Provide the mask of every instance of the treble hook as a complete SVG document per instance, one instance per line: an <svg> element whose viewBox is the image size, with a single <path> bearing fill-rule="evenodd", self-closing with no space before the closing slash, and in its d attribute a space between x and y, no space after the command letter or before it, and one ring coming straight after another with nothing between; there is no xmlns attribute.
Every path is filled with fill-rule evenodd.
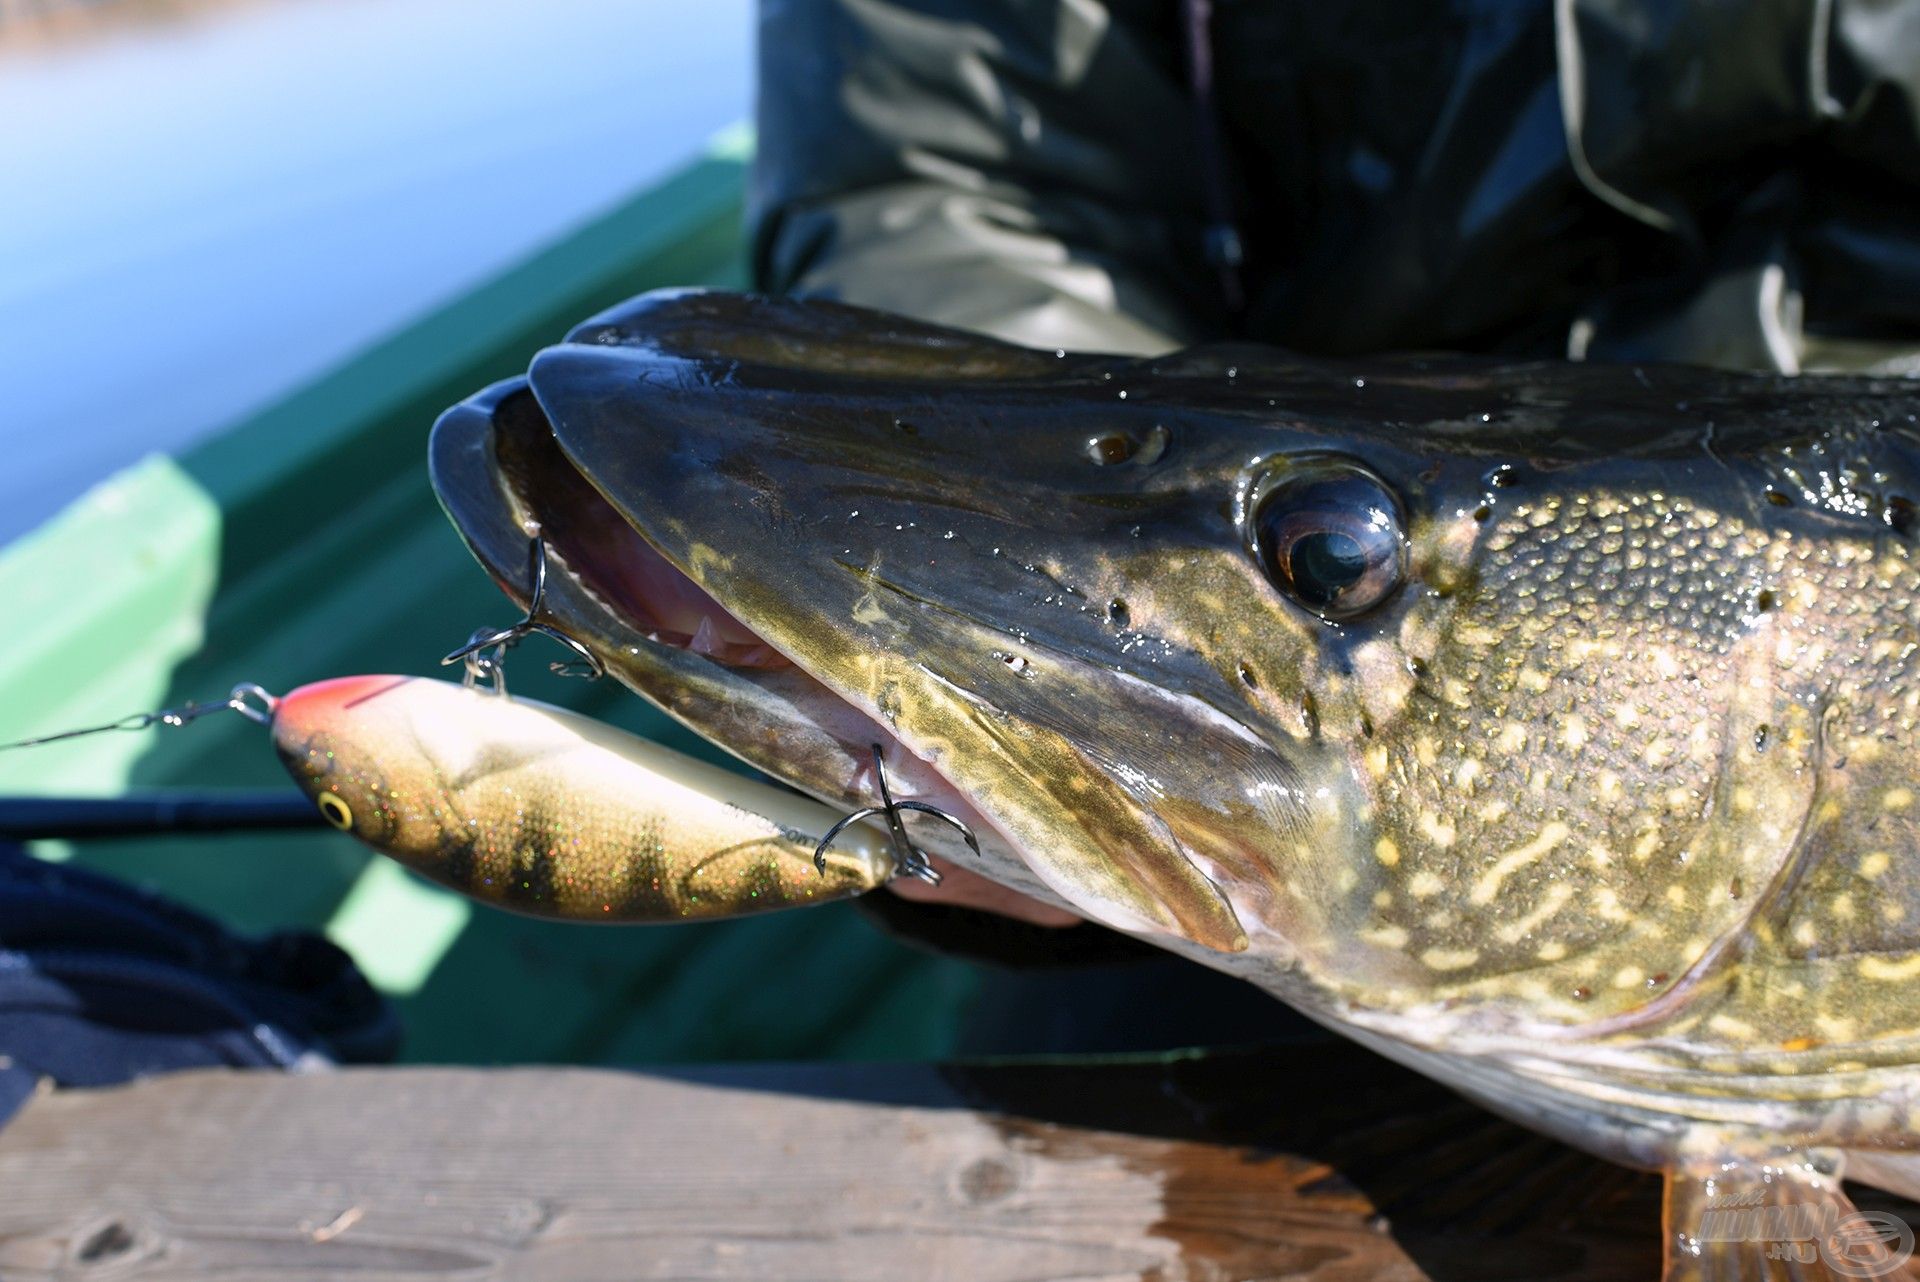
<svg viewBox="0 0 1920 1282"><path fill-rule="evenodd" d="M605 675L604 665L588 648L560 629L539 619L544 603L547 575L547 552L544 536L535 536L529 544L529 579L532 587L524 618L505 628L480 628L464 645L440 659L443 666L464 662L467 668L466 683L473 686L482 678L490 679L496 693L505 695L504 660L507 651L526 637L538 633L556 641L574 653L577 659L548 665L556 675L597 679Z"/></svg>
<svg viewBox="0 0 1920 1282"><path fill-rule="evenodd" d="M943 878L923 853L913 846L904 826L900 811L912 811L937 817L959 831L968 846L977 857L981 855L980 845L970 827L958 818L932 805L913 801L895 801L886 782L881 744L871 744L875 775L882 802L881 806L863 808L837 822L821 839L814 854L816 870L824 875L827 866L826 853L837 836L850 825L865 818L883 815L899 874L915 877L932 885L939 885Z"/></svg>

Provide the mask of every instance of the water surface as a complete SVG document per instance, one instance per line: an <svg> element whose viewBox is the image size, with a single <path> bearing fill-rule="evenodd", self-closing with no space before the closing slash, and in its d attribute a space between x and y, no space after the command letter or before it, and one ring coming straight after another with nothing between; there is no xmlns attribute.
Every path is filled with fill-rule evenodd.
<svg viewBox="0 0 1920 1282"><path fill-rule="evenodd" d="M32 527L106 474L152 451L176 451L280 395L656 179L750 109L752 0L277 0L0 53L0 294L0 543Z"/></svg>

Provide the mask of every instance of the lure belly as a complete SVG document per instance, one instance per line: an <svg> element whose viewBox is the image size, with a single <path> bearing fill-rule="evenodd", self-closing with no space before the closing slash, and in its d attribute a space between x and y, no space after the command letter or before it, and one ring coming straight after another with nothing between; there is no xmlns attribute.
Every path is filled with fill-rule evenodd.
<svg viewBox="0 0 1920 1282"><path fill-rule="evenodd" d="M402 676L354 676L304 685L277 701L269 724L282 763L331 824L414 871L465 896L535 916L564 920L639 923L725 918L851 897L880 886L895 872L886 837L862 823L840 833L817 871L814 847L842 816L803 797L771 787L559 708L436 680Z"/></svg>

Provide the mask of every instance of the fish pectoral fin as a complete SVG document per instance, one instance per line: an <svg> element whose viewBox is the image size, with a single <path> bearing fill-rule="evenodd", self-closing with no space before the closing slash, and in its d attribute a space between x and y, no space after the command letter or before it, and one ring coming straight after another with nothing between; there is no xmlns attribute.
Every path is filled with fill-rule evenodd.
<svg viewBox="0 0 1920 1282"><path fill-rule="evenodd" d="M1907 1219L1887 1212L1859 1210L1840 1183L1841 1155L1829 1149L1817 1152L1776 1150L1762 1153L1718 1153L1690 1158L1667 1172L1663 1216L1665 1263L1662 1282L1836 1282L1857 1278L1883 1278L1912 1282L1914 1231Z"/></svg>

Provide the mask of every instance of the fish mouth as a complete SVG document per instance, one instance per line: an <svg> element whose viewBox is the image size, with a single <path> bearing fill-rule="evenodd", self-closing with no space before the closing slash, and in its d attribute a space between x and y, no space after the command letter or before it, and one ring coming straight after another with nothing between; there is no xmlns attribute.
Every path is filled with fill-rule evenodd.
<svg viewBox="0 0 1920 1282"><path fill-rule="evenodd" d="M956 786L876 719L812 676L710 594L622 516L566 455L527 379L515 379L491 386L448 411L435 425L430 454L434 489L466 543L503 592L524 610L532 606L528 548L538 539L545 564L542 618L579 643L613 677L716 746L776 780L829 804L852 810L872 805L879 796L878 767L896 798L933 804L969 825L998 854L1015 848ZM914 838L952 864L970 853L947 829L915 825ZM1020 889L1044 901L1060 902L1038 879L1028 879ZM1061 924L1079 917L1041 914L1036 919Z"/></svg>
<svg viewBox="0 0 1920 1282"><path fill-rule="evenodd" d="M1108 357L1058 357L830 304L687 292L646 296L584 324L535 359L528 377L496 385L447 412L436 426L431 453L435 490L460 533L502 590L525 607L528 541L542 538L550 559L543 619L579 642L626 685L731 755L826 803L852 810L878 801L872 746L896 796L942 809L977 830L981 864L940 824L920 826L928 850L1007 887L1124 931L1226 953L1248 948L1247 919L1280 933L1265 915L1286 872L1274 862L1307 848L1305 783L1291 762L1224 708L1215 676L1168 649L1143 664L1101 611L1079 607L1056 638L1010 623L999 580L1013 574L1026 605L1094 599L1015 549L1017 539L1064 548L1061 574L1101 574L1143 497L1090 496L1058 530L1027 517L1054 494L1056 477L1029 474L983 431L991 419L954 391L986 392L1025 413L1056 415L1060 374L1095 382Z"/></svg>

